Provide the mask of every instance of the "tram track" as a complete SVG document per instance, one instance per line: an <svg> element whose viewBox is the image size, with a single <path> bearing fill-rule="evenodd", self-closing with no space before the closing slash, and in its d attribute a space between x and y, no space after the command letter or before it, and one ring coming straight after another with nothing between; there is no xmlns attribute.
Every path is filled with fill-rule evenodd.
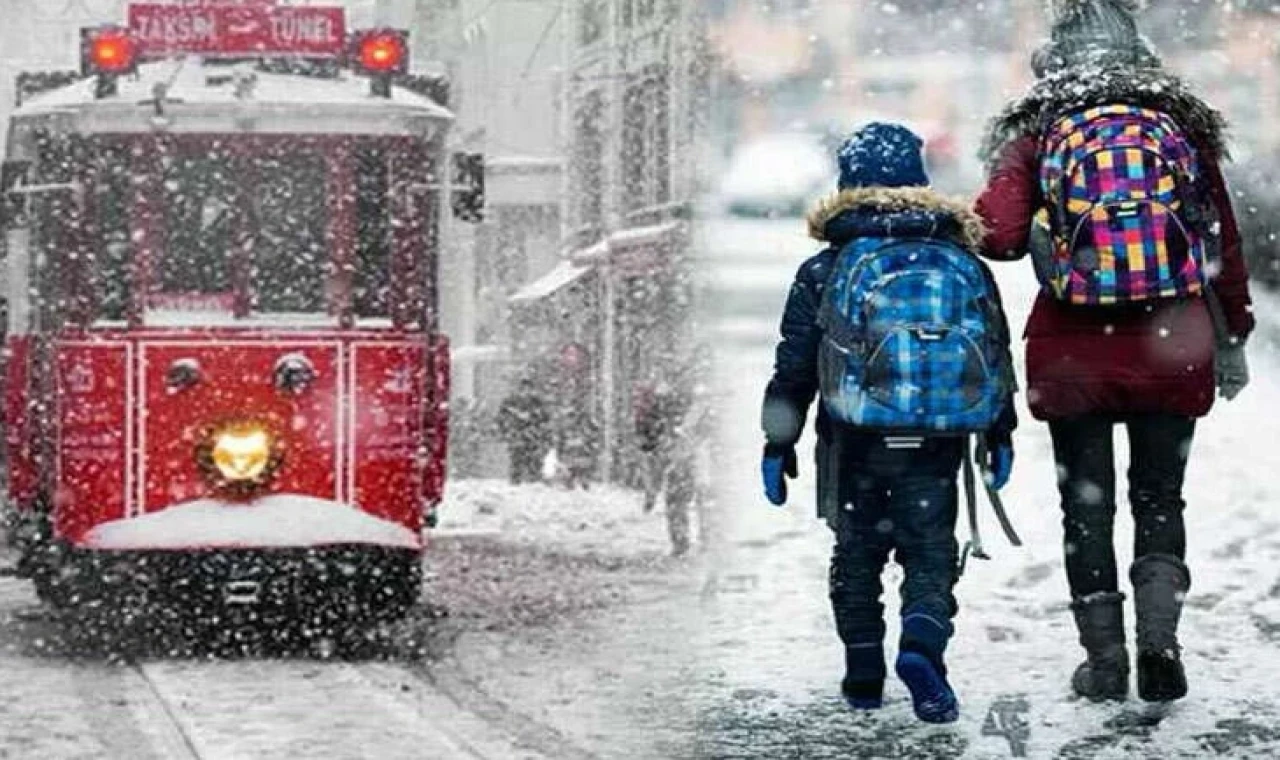
<svg viewBox="0 0 1280 760"><path fill-rule="evenodd" d="M124 663L118 667L117 684L106 693L99 688L95 703L127 704L132 729L108 742L114 748L143 736L155 757L185 760L322 755L333 758L361 758L373 751L382 758L440 758L444 760L537 760L574 755L548 755L507 739L509 730L465 709L406 666L393 663L271 660L190 662L161 660Z"/></svg>
<svg viewBox="0 0 1280 760"><path fill-rule="evenodd" d="M188 726L184 724L177 709L169 700L150 675L144 663L132 662L125 667L126 679L135 681L133 692L140 698L129 703L139 727L149 738L159 757L177 760L208 760L211 756L201 751Z"/></svg>
<svg viewBox="0 0 1280 760"><path fill-rule="evenodd" d="M596 756L576 745L555 728L514 709L485 691L449 658L431 669L376 663L364 663L357 666L365 677L384 684L395 678L407 679L398 691L403 696L413 691L426 696L418 704L425 710L443 710L462 718L455 726L472 737L478 737L478 757L510 758L524 760L551 758L558 760L597 760ZM485 740L486 730L489 736L510 737L497 746L490 740Z"/></svg>
<svg viewBox="0 0 1280 760"><path fill-rule="evenodd" d="M509 706L505 701L498 699L482 688L478 680L468 675L451 657L432 669L411 671L410 675L424 687L443 695L463 711L492 726L499 726L529 753L524 757L555 758L559 760L598 760L597 756L576 745L555 728Z"/></svg>
<svg viewBox="0 0 1280 760"><path fill-rule="evenodd" d="M417 722L432 716L438 735L455 753L456 757L471 760L496 760L501 757L516 760L540 760L545 756L513 745L502 737L506 732L475 714L464 709L445 694L407 667L383 663L347 663L342 666L352 678L368 686L373 694L378 695L385 709L406 719Z"/></svg>
<svg viewBox="0 0 1280 760"><path fill-rule="evenodd" d="M63 638L57 618L38 615L15 632L29 642L17 648L28 649L38 640L54 643L49 655L29 661L45 673L50 686L77 704L82 740L97 747L94 756L142 760L213 760L287 756L368 757L373 750L380 758L433 758L467 760L592 760L592 756L573 746L560 732L493 699L452 666L445 674L411 661L295 658L191 659L183 657L130 657L108 659L76 653L77 647ZM0 611L8 615L40 607L27 581L0 577Z"/></svg>

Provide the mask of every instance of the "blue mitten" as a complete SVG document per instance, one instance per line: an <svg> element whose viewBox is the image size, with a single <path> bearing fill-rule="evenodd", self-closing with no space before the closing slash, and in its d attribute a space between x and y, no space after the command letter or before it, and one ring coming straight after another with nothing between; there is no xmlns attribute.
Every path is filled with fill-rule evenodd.
<svg viewBox="0 0 1280 760"><path fill-rule="evenodd" d="M995 437L989 436L986 441L987 453L987 461L979 463L990 473L990 485L996 490L1001 490L1006 486L1011 476L1014 460L1014 451L1011 438L1005 437Z"/></svg>
<svg viewBox="0 0 1280 760"><path fill-rule="evenodd" d="M765 445L761 468L765 495L769 502L776 506L785 505L787 498L787 477L794 478L798 473L795 446L769 443Z"/></svg>

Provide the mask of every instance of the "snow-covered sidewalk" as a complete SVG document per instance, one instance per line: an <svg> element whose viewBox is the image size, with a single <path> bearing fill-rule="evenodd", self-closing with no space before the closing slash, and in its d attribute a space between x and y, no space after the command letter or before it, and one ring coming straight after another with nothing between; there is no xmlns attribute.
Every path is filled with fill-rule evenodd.
<svg viewBox="0 0 1280 760"><path fill-rule="evenodd" d="M705 754L731 757L996 758L1013 756L1014 747L987 724L994 707L1005 706L1027 724L1026 758L1258 758L1280 756L1280 537L1280 448L1280 302L1263 294L1256 307L1264 324L1250 347L1254 383L1233 403L1221 402L1197 429L1186 489L1190 565L1193 577L1182 633L1192 694L1164 712L1137 702L1100 706L1069 699L1067 680L1081 656L1067 606L1068 595L1061 557L1061 522L1048 429L1022 410L1015 473L1004 500L1027 545L1022 550L1007 546L984 507L984 536L994 561L971 563L957 590L962 608L949 659L964 710L957 726L929 729L913 721L905 690L891 682L886 710L873 715L853 715L840 702L837 685L844 666L826 598L830 532L813 517L811 440L802 441L801 478L785 511L768 506L758 492L758 402L772 360L763 336L759 346L724 357L720 370L731 395L724 438L733 447L721 481L734 550L719 568L701 644L704 673L694 698L701 705ZM1035 285L1026 266L997 268L1016 326L1022 325ZM1116 528L1121 569L1131 561L1132 523L1122 502ZM885 579L891 643L899 570L893 566ZM1125 494L1123 455L1117 492ZM1117 432L1117 451L1125 452L1123 433Z"/></svg>
<svg viewBox="0 0 1280 760"><path fill-rule="evenodd" d="M610 486L593 485L589 490L570 490L542 483L517 485L498 480L459 480L448 483L444 501L439 510L440 521L437 528L428 532L428 540L477 536L491 537L507 543L533 546L543 550L627 558L661 555L670 552L662 506L647 514L643 514L640 494L636 491Z"/></svg>

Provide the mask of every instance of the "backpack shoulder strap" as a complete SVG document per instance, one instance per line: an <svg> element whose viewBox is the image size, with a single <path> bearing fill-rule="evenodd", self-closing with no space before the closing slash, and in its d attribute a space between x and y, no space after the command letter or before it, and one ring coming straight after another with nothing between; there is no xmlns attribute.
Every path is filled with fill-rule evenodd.
<svg viewBox="0 0 1280 760"><path fill-rule="evenodd" d="M857 261L849 262L850 257L861 258L873 254L877 251L888 246L888 241L881 241L871 238L856 238L841 246L834 246L835 252L830 270L824 283L817 313L817 323L828 339L845 349L851 349L860 338L837 310L833 285L844 269L850 266L857 266Z"/></svg>
<svg viewBox="0 0 1280 760"><path fill-rule="evenodd" d="M1219 346L1228 345L1232 339L1229 326L1224 307L1213 285L1209 282L1204 289L1204 295L1209 311L1215 336Z"/></svg>
<svg viewBox="0 0 1280 760"><path fill-rule="evenodd" d="M962 454L962 478L966 501L966 508L971 538L962 547L957 566L957 577L962 576L967 564L968 557L972 556L978 559L988 560L992 558L987 554L983 545L977 515L977 501L974 471L970 438L965 436Z"/></svg>
<svg viewBox="0 0 1280 760"><path fill-rule="evenodd" d="M962 475L966 499L968 520L970 529L970 540L963 546L957 567L957 576L962 575L969 556L979 559L990 560L991 556L986 552L982 540L977 517L977 499L974 460L979 461L984 489L1002 530L1012 546L1020 547L1024 544L1009 519L999 494L991 484L985 464L988 454L985 443L980 435L976 437L976 452L971 446L970 437L966 436L963 449Z"/></svg>
<svg viewBox="0 0 1280 760"><path fill-rule="evenodd" d="M989 474L984 464L981 469L983 473L983 483L994 512L1003 531L1012 546L1021 547L1023 542L1013 526L1004 508L1002 500L998 492L991 484L991 478L984 477ZM977 457L979 462L985 463L988 459L988 452L984 441L979 436L977 447Z"/></svg>

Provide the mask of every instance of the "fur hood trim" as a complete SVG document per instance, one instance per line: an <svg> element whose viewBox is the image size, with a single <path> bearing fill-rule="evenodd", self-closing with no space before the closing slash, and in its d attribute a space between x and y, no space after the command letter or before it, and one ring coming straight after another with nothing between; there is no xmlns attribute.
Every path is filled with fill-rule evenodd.
<svg viewBox="0 0 1280 760"><path fill-rule="evenodd" d="M933 213L949 216L956 222L962 236L961 244L974 251L980 248L986 231L981 220L965 200L944 196L929 188L921 187L899 188L870 187L840 191L820 201L808 216L809 235L816 240L829 243L826 232L827 225L841 214L849 211L862 210L885 214L892 214L916 212Z"/></svg>
<svg viewBox="0 0 1280 760"><path fill-rule="evenodd" d="M1071 112L1090 107L1118 103L1127 103L1167 113L1185 132L1193 146L1219 160L1228 160L1227 125L1221 113L1206 103L1178 76L1158 67L1138 68L1129 66L1105 65L1071 67L1057 71L1037 81L1022 98L1012 103L990 122L979 156L989 167L1007 144L1027 136L1038 136L1055 120Z"/></svg>

